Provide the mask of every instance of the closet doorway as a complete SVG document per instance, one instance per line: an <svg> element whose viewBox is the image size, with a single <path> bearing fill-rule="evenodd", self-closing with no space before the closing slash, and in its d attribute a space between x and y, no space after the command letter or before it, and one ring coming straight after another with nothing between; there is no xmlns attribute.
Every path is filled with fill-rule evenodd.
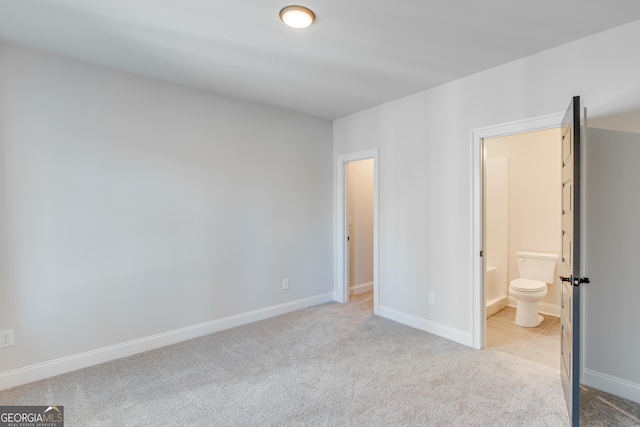
<svg viewBox="0 0 640 427"><path fill-rule="evenodd" d="M336 171L336 195L337 217L334 244L336 261L334 270L335 298L338 302L348 302L350 295L373 290L373 310L376 315L379 310L380 285L378 278L378 234L379 166L378 148L338 156ZM350 187L352 188L353 199L349 201Z"/></svg>

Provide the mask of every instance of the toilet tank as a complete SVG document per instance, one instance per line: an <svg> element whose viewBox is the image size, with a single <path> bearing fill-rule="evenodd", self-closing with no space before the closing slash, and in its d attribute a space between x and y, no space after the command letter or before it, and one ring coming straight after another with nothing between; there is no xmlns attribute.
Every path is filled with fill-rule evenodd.
<svg viewBox="0 0 640 427"><path fill-rule="evenodd" d="M518 251L516 255L518 263L520 278L542 281L549 284L553 283L555 278L555 272L556 262L558 258L558 254L548 253Z"/></svg>

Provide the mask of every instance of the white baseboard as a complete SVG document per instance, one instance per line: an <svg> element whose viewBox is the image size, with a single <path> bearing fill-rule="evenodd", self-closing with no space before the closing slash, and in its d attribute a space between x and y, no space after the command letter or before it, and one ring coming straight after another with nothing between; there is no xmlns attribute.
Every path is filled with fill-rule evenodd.
<svg viewBox="0 0 640 427"><path fill-rule="evenodd" d="M162 333L61 358L5 372L0 374L0 390L2 390L76 370L154 349L250 323L335 300L333 292L260 309Z"/></svg>
<svg viewBox="0 0 640 427"><path fill-rule="evenodd" d="M538 309L539 313L559 317L561 316L561 306L544 302L538 302ZM509 306L517 307L517 300L509 295L508 300Z"/></svg>
<svg viewBox="0 0 640 427"><path fill-rule="evenodd" d="M583 376L583 384L587 386L639 403L640 403L640 384L635 383L616 377L591 370L585 368Z"/></svg>
<svg viewBox="0 0 640 427"><path fill-rule="evenodd" d="M487 318L495 314L508 306L507 297L505 296L500 296L487 302L486 311L486 316Z"/></svg>
<svg viewBox="0 0 640 427"><path fill-rule="evenodd" d="M350 295L354 295L363 293L374 290L373 289L373 282L367 282L369 283L364 283L350 287Z"/></svg>
<svg viewBox="0 0 640 427"><path fill-rule="evenodd" d="M388 307L380 306L379 315L392 320L433 334L467 346L472 346L472 338L470 333L434 322L420 317L404 313Z"/></svg>

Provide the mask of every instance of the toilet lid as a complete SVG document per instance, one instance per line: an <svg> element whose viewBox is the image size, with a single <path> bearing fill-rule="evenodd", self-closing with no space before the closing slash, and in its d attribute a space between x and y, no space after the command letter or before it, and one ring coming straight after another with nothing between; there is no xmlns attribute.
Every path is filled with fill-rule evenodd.
<svg viewBox="0 0 640 427"><path fill-rule="evenodd" d="M547 286L545 282L535 280L519 278L511 281L510 286L516 290L525 291L530 291L530 292L542 290Z"/></svg>

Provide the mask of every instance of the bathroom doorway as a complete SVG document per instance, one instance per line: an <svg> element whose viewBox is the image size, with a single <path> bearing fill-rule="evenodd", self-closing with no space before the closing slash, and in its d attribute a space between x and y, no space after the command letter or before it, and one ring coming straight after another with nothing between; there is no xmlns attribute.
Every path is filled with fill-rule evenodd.
<svg viewBox="0 0 640 427"><path fill-rule="evenodd" d="M547 285L547 294L538 304L538 312L544 316L544 321L538 327L526 328L515 324L515 317L517 301L509 294L509 283L519 277L518 262L515 253L521 251L561 254L561 140L560 129L556 127L542 130L483 139L483 214L484 243L486 319L486 346L518 356L559 370L560 350L560 312L562 289L558 273L554 283ZM555 270L560 271L559 260Z"/></svg>

